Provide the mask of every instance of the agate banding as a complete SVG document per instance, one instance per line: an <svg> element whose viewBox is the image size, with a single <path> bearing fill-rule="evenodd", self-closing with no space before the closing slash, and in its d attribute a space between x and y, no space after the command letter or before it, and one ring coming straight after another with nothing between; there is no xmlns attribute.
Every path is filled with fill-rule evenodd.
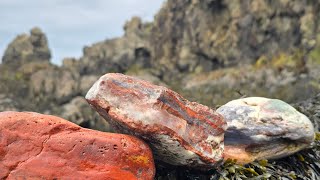
<svg viewBox="0 0 320 180"><path fill-rule="evenodd" d="M132 77L121 74L111 73L103 76L93 85L86 95L86 99L99 114L109 121L117 132L131 134L139 137L145 140L152 148L156 159L160 160L173 165L181 165L193 167L211 167L223 159L224 144L223 143L226 124L222 116L209 107L194 102L190 102L177 93L165 87L154 85L148 82Z"/></svg>

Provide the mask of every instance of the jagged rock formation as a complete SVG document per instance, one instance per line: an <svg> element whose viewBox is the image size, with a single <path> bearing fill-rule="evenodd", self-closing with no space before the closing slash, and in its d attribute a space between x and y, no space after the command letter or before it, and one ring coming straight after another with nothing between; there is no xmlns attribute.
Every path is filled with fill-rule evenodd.
<svg viewBox="0 0 320 180"><path fill-rule="evenodd" d="M130 67L134 66L138 66L144 68L150 67L150 57L151 59L150 51L145 47L149 47L148 38L149 40L149 33L150 25L142 23L140 18L134 17L124 25L125 35L122 37L104 41L95 44L89 47L84 47L83 52L83 57L80 58L79 66L79 70L82 75L91 74L100 75L106 72L126 72Z"/></svg>
<svg viewBox="0 0 320 180"><path fill-rule="evenodd" d="M236 0L194 0L190 1L180 0L175 1L168 1L164 7L157 15L154 24L151 37L152 51L154 63L159 64L167 71L168 69L172 71L176 68L181 72L194 72L209 71L222 67L242 64L246 64L254 62L262 56L266 56L271 59L278 54L284 52L291 53L296 49L300 49L305 51L315 46L315 33L318 29L319 9L319 1L313 0L293 1L279 0L275 1L257 0L244 1Z"/></svg>
<svg viewBox="0 0 320 180"><path fill-rule="evenodd" d="M4 54L2 61L3 64L9 64L16 67L29 62L49 62L49 61L51 57L51 53L48 47L47 39L45 34L42 32L40 28L34 27L36 28L31 29L30 34L31 35L24 34L17 36L8 46Z"/></svg>
<svg viewBox="0 0 320 180"><path fill-rule="evenodd" d="M320 0L277 0L273 1L261 0L167 0L153 22L145 23L136 17L126 23L124 36L99 42L84 48L82 57L78 59L70 58L64 59L61 68L50 63L51 55L46 37L39 28L34 28L29 35L20 35L9 44L0 65L0 110L33 111L60 116L70 120L82 126L106 131L110 130L107 125L84 101L83 97L97 78L103 74L110 72L120 72L125 74L136 75L157 84L170 87L188 99L213 107L242 96L265 96L271 98L277 98L292 103L311 97L320 92ZM314 107L317 101L311 99L309 103L300 103L302 112L313 115L308 117L319 125L319 112ZM290 168L286 167L286 162L278 163L277 167L281 172L269 171L276 177L286 174L290 179ZM319 160L318 150L305 153L308 157L307 163L312 162L316 156ZM296 169L302 169L307 166L293 157L288 159L292 162L300 164ZM164 177L174 177L180 174L175 171L164 171ZM182 171L179 176L185 179L186 171ZM299 177L313 177L302 173ZM206 174L200 176L206 178ZM312 164L318 168L317 164ZM190 178L195 179L195 175Z"/></svg>
<svg viewBox="0 0 320 180"><path fill-rule="evenodd" d="M32 28L30 36L24 34L19 36L10 43L3 57L3 62L0 66L0 111L12 110L15 111L34 111L49 114L55 114L70 120L84 127L89 127L105 131L109 129L108 124L103 121L87 104L83 97L96 79L95 76L84 76L80 77L77 66L72 66L77 63L70 59L69 64L59 67L50 63L50 52L45 34L38 28ZM73 61L75 63L70 65Z"/></svg>
<svg viewBox="0 0 320 180"><path fill-rule="evenodd" d="M79 96L84 96L96 79L103 74L110 72L120 72L126 74L138 76L154 83L169 87L182 94L187 98L213 107L244 95L253 96L264 96L281 99L290 102L306 99L320 91L319 77L320 55L319 1L315 0L290 1L284 0L278 0L270 2L265 0L240 1L220 0L168 0L156 16L154 22L148 23L142 22L140 18L134 17L124 25L125 36L107 40L84 47L82 57L78 59L70 58L64 59L61 68L49 62L51 56L46 37L39 28L32 29L30 35L20 35L10 43L4 54L0 68L0 93L6 96L0 100L8 109L35 111L60 115L67 119L75 119L80 115L67 113L65 109L84 107L75 103ZM98 115L91 111L89 116L79 118L82 125L97 128L86 118L91 118L100 125ZM8 107L8 101L16 103Z"/></svg>

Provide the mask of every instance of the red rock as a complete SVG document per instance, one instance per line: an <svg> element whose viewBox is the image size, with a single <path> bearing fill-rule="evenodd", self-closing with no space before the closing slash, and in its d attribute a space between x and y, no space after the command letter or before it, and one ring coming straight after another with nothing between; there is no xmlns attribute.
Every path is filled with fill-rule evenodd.
<svg viewBox="0 0 320 180"><path fill-rule="evenodd" d="M131 134L141 137L149 143L154 152L155 158L173 165L184 165L194 167L212 167L222 159L224 133L226 126L223 117L208 107L194 102L190 102L175 92L167 88L161 86L157 86L145 81L132 77L120 74L109 73L103 76L93 85L86 96L87 101L106 119L110 122L114 129L120 132Z"/></svg>
<svg viewBox="0 0 320 180"><path fill-rule="evenodd" d="M148 146L140 140L132 136L117 134L100 132L83 128L58 117L28 112L0 112L0 179L101 179L153 179L155 171L152 154Z"/></svg>

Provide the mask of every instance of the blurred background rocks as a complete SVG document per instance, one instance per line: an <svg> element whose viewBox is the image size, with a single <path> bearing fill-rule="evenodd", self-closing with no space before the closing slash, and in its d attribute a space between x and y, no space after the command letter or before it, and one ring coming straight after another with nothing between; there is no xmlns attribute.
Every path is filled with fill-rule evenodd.
<svg viewBox="0 0 320 180"><path fill-rule="evenodd" d="M261 96L281 99L289 103L296 103L315 96L320 90L320 2L316 0L296 0L292 1L282 0L271 1L263 0L250 0L245 2L238 0L167 0L152 22L145 23L138 17L134 17L126 22L124 26L125 34L121 37L105 40L83 48L83 55L79 58L64 58L61 67L50 63L51 54L45 33L38 27L31 29L29 34L18 35L8 46L4 54L0 68L0 110L33 111L60 116L85 127L107 131L111 129L89 106L83 98L90 87L102 74L113 72L118 72L139 77L160 85L166 86L180 93L189 100L199 102L214 108L236 98L247 96Z"/></svg>

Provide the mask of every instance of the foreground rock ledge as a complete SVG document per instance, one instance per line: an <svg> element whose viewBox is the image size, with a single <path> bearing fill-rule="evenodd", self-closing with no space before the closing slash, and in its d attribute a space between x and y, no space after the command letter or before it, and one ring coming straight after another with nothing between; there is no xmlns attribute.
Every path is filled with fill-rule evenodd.
<svg viewBox="0 0 320 180"><path fill-rule="evenodd" d="M135 135L140 137L147 141L153 150L155 157L160 160L173 165L184 165L192 167L211 167L221 160L224 146L223 142L226 125L223 117L215 112L210 108L194 102L190 102L171 90L161 86L157 86L145 81L132 77L121 74L111 73L103 76L92 86L86 96L87 101L106 119L114 126L115 130L121 132Z"/></svg>
<svg viewBox="0 0 320 180"><path fill-rule="evenodd" d="M314 129L312 123L307 117L296 110L288 104L278 99L271 99L259 97L251 97L242 99L234 100L218 108L217 111L224 116L227 121L228 128L225 134L225 158L237 159L239 163L248 163L258 159L275 159L288 156L310 145L314 140Z"/></svg>
<svg viewBox="0 0 320 180"><path fill-rule="evenodd" d="M153 179L155 172L152 155L148 146L140 140L131 136L119 134L105 133L82 128L63 119L57 117L28 112L0 112L0 179L18 179L22 178L31 179L144 179L149 180Z"/></svg>

